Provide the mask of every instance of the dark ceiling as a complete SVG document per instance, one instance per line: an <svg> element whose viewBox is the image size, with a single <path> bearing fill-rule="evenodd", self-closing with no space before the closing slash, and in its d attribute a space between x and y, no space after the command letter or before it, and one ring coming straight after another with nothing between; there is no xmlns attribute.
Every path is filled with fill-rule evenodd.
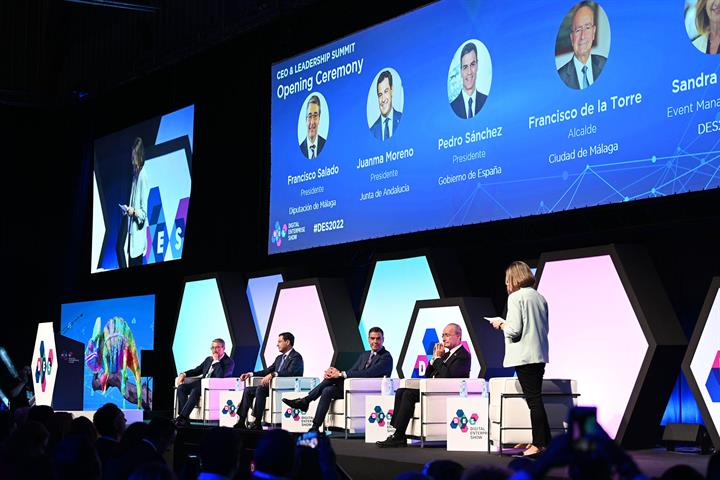
<svg viewBox="0 0 720 480"><path fill-rule="evenodd" d="M0 4L0 38L3 57L0 62L0 103L23 107L42 107L63 105L80 95L99 95L117 86L200 52L243 33L262 26L315 2L311 0L296 1L278 0L129 0L122 4L105 0L4 0ZM138 6L149 11L130 10L128 6Z"/></svg>

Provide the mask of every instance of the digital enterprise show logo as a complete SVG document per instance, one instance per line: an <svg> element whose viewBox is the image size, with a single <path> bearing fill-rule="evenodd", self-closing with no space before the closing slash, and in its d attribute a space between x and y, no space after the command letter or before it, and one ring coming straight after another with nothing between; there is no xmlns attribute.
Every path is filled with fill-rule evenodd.
<svg viewBox="0 0 720 480"><path fill-rule="evenodd" d="M478 413L472 413L469 418L467 417L462 409L458 409L456 412L456 416L452 418L449 424L452 429L459 429L464 433L468 432L469 428L475 426L479 417Z"/></svg>
<svg viewBox="0 0 720 480"><path fill-rule="evenodd" d="M286 238L288 229L287 224L283 224L281 228L280 221L276 221L275 226L272 232L272 242L279 248L282 244L284 239Z"/></svg>
<svg viewBox="0 0 720 480"><path fill-rule="evenodd" d="M382 407L378 405L376 405L373 410L370 414L368 418L368 423L377 423L378 427L383 427L391 422L393 414L393 409L389 409L387 413L388 414L384 413Z"/></svg>
<svg viewBox="0 0 720 480"><path fill-rule="evenodd" d="M710 396L711 400L714 402L720 402L720 350L716 354L716 355L709 374L708 378L706 382L706 387Z"/></svg>
<svg viewBox="0 0 720 480"><path fill-rule="evenodd" d="M301 418L301 411L300 409L292 408L287 408L284 414L285 418L292 418L294 422L295 421L299 421Z"/></svg>
<svg viewBox="0 0 720 480"><path fill-rule="evenodd" d="M295 422L300 422L302 428L308 428L313 426L313 416L309 415L304 411L299 409L293 408L287 408L284 413L284 417L287 419L291 419Z"/></svg>
<svg viewBox="0 0 720 480"><path fill-rule="evenodd" d="M42 392L45 392L47 381L46 375L48 378L52 372L52 366L54 358L53 349L50 349L46 358L44 341L41 341L39 349L39 355L37 359L35 373L35 384L40 383Z"/></svg>
<svg viewBox="0 0 720 480"><path fill-rule="evenodd" d="M435 345L439 342L439 337L435 328L427 328L423 336L422 343L423 349L425 353L418 355L413 370L411 378L425 378L425 373L432 357ZM462 345L466 350L468 352L472 352L471 351L467 342L463 340Z"/></svg>
<svg viewBox="0 0 720 480"><path fill-rule="evenodd" d="M231 417L235 417L237 414L237 407L232 400L233 399L228 399L226 403L223 407L222 411L221 411L223 415L228 415Z"/></svg>

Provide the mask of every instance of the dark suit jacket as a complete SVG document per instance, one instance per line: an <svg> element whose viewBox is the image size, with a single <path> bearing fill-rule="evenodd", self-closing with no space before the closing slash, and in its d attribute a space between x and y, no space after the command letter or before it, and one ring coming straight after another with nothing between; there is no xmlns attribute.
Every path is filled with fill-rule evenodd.
<svg viewBox="0 0 720 480"><path fill-rule="evenodd" d="M376 355L368 368L366 370L365 365L372 351L366 351L362 353L352 367L345 372L348 378L360 377L361 378L374 378L386 376L390 376L392 371L393 361L391 354L383 347Z"/></svg>
<svg viewBox="0 0 720 480"><path fill-rule="evenodd" d="M455 114L459 117L463 119L467 119L467 107L464 102L462 92L460 92L458 96L451 102L451 106ZM487 98L486 94L483 94L476 90L473 101L473 105L474 115L477 115L483 106Z"/></svg>
<svg viewBox="0 0 720 480"><path fill-rule="evenodd" d="M382 115L380 115L377 120L373 124L370 129L373 135L378 139L382 141L383 140L382 131L383 127L382 123ZM402 113L398 111L393 108L393 116L391 138L395 136L399 124L402 117Z"/></svg>
<svg viewBox="0 0 720 480"><path fill-rule="evenodd" d="M465 378L469 377L471 362L470 355L464 347L460 347L452 356L448 357L448 352L442 357L435 360L432 364L428 366L425 374L425 378Z"/></svg>
<svg viewBox="0 0 720 480"><path fill-rule="evenodd" d="M572 57L571 60L559 69L557 70L560 77L567 86L574 89L580 89L580 85L576 69ZM607 58L600 55L593 55L591 57L591 64L594 81L596 81L605 65Z"/></svg>
<svg viewBox="0 0 720 480"><path fill-rule="evenodd" d="M304 365L302 356L293 348L288 355L288 357L285 361L281 371L280 368L281 359L283 355L281 354L277 356L273 364L262 370L253 373L253 376L265 376L271 373L277 372L278 376L283 377L298 377L303 375L304 371Z"/></svg>
<svg viewBox="0 0 720 480"><path fill-rule="evenodd" d="M316 158L320 154L325 144L325 139L318 134L317 141L317 147ZM301 151L306 158L310 158L308 150L307 137L300 145Z"/></svg>
<svg viewBox="0 0 720 480"><path fill-rule="evenodd" d="M234 368L234 362L227 353L221 358L218 366L217 364L210 376L212 378L223 378L232 376ZM201 376L199 375L205 376L211 367L213 360L211 356L209 356L198 366L185 372L186 375L190 377Z"/></svg>

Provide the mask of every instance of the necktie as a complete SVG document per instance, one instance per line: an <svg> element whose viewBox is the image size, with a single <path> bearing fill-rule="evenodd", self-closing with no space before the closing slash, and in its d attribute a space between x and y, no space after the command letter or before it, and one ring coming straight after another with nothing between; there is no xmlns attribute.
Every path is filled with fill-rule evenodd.
<svg viewBox="0 0 720 480"><path fill-rule="evenodd" d="M384 123L384 138L382 139L386 140L390 138L389 122L389 118L385 118Z"/></svg>
<svg viewBox="0 0 720 480"><path fill-rule="evenodd" d="M281 359L280 364L276 373L278 373L282 370L286 357L286 355L282 355Z"/></svg>
<svg viewBox="0 0 720 480"><path fill-rule="evenodd" d="M312 159L316 157L315 149L316 147L315 145L311 145L311 153L310 158Z"/></svg>
<svg viewBox="0 0 720 480"><path fill-rule="evenodd" d="M372 352L369 356L369 357L364 367L364 369L368 369L371 364L373 359L375 355L375 352Z"/></svg>
<svg viewBox="0 0 720 480"><path fill-rule="evenodd" d="M587 75L587 65L585 65L582 67L583 77L583 84L582 88L585 89L589 87L589 81Z"/></svg>
<svg viewBox="0 0 720 480"><path fill-rule="evenodd" d="M473 106L473 100L474 99L470 98L468 100L468 113L467 118L471 118L472 117L474 113Z"/></svg>

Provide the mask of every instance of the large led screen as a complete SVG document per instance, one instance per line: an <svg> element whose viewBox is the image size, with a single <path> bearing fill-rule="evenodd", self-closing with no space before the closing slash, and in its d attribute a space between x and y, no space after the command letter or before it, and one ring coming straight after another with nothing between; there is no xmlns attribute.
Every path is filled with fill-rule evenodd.
<svg viewBox="0 0 720 480"><path fill-rule="evenodd" d="M582 3L532 0L512 3L483 0L445 0L276 64L271 68L271 171L268 252L275 253L410 232L549 213L584 207L662 196L717 187L720 91L716 72L720 56L709 55L707 18L716 15L710 5L698 10L692 0L655 1L651 7L623 0Z"/></svg>
<svg viewBox="0 0 720 480"><path fill-rule="evenodd" d="M150 409L152 402L152 385L147 383L147 379L141 379L141 350L153 350L154 342L154 295L146 295L84 302L63 304L61 308L61 334L85 344L83 410L95 410L106 403L114 403L123 409Z"/></svg>
<svg viewBox="0 0 720 480"><path fill-rule="evenodd" d="M183 251L191 187L194 106L189 106L174 112L154 118L97 140L94 147L93 203L91 273L133 266L157 263L180 259Z"/></svg>

